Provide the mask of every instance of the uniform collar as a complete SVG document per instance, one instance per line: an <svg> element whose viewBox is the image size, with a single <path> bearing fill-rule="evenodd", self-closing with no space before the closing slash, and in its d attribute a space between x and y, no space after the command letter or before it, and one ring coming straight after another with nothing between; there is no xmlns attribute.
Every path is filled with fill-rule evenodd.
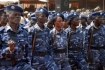
<svg viewBox="0 0 105 70"><path fill-rule="evenodd" d="M10 30L10 31L14 31L13 30L9 24L8 22L7 25L5 27L6 32ZM22 26L23 27L20 23L18 26L18 28L17 32L22 30Z"/></svg>
<svg viewBox="0 0 105 70"><path fill-rule="evenodd" d="M53 31L57 34L58 33L62 33L63 31L63 29L60 30L60 32L57 31L55 27L54 26Z"/></svg>
<svg viewBox="0 0 105 70"><path fill-rule="evenodd" d="M76 30L74 30L70 28L70 30L72 33L76 33L80 31L79 30L77 27Z"/></svg>
<svg viewBox="0 0 105 70"><path fill-rule="evenodd" d="M44 24L44 29L41 29L37 23L36 23L34 27L39 30L44 31L42 30L46 29L45 25Z"/></svg>
<svg viewBox="0 0 105 70"><path fill-rule="evenodd" d="M5 25L6 32L10 30L13 31L8 22L6 26Z"/></svg>

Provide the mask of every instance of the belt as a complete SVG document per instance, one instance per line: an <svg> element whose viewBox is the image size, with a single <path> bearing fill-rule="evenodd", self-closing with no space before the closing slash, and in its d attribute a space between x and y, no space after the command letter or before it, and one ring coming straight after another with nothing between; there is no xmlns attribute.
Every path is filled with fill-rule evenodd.
<svg viewBox="0 0 105 70"><path fill-rule="evenodd" d="M98 46L94 46L96 47L91 46L90 48L96 50L105 49L105 46L102 47Z"/></svg>
<svg viewBox="0 0 105 70"><path fill-rule="evenodd" d="M68 50L75 51L80 51L82 49L80 48L68 48Z"/></svg>
<svg viewBox="0 0 105 70"><path fill-rule="evenodd" d="M13 60L0 59L0 66L11 66L15 65L16 62Z"/></svg>
<svg viewBox="0 0 105 70"><path fill-rule="evenodd" d="M56 49L58 48L54 49L54 52L57 53L65 53L66 52L66 48L60 49Z"/></svg>
<svg viewBox="0 0 105 70"><path fill-rule="evenodd" d="M38 51L34 51L34 56L45 56L46 54L46 52Z"/></svg>

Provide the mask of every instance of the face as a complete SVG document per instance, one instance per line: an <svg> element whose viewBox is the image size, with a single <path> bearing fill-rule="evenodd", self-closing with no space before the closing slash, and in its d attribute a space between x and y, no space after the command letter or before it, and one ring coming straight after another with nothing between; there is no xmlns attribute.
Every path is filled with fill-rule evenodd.
<svg viewBox="0 0 105 70"><path fill-rule="evenodd" d="M83 26L86 22L86 20L82 18L81 17L80 21Z"/></svg>
<svg viewBox="0 0 105 70"><path fill-rule="evenodd" d="M22 13L18 12L14 11L16 12L12 11L11 14L8 15L8 21L13 24L19 24L20 22L21 16L20 18L21 14Z"/></svg>
<svg viewBox="0 0 105 70"><path fill-rule="evenodd" d="M63 22L63 26L64 28L68 26L67 21L65 19Z"/></svg>
<svg viewBox="0 0 105 70"><path fill-rule="evenodd" d="M92 19L91 18L87 18L87 20L88 26L92 21Z"/></svg>
<svg viewBox="0 0 105 70"><path fill-rule="evenodd" d="M1 23L7 23L8 21L6 13L4 13L2 14L0 19Z"/></svg>
<svg viewBox="0 0 105 70"><path fill-rule="evenodd" d="M37 22L44 24L46 22L46 18L47 18L45 14L41 13L38 13L36 14Z"/></svg>
<svg viewBox="0 0 105 70"><path fill-rule="evenodd" d="M75 17L71 22L71 25L78 26L79 26L79 17Z"/></svg>
<svg viewBox="0 0 105 70"><path fill-rule="evenodd" d="M96 23L101 24L102 22L102 16L96 16L94 20Z"/></svg>
<svg viewBox="0 0 105 70"><path fill-rule="evenodd" d="M63 19L61 17L57 17L55 21L54 22L55 27L62 28L63 26Z"/></svg>

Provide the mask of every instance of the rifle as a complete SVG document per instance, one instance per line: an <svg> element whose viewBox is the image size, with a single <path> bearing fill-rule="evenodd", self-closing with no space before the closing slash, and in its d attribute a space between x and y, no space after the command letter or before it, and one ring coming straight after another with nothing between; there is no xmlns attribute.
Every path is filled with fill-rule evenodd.
<svg viewBox="0 0 105 70"><path fill-rule="evenodd" d="M68 33L68 38L67 43L68 41L67 53L67 58L68 56L68 50L70 43L71 31Z"/></svg>
<svg viewBox="0 0 105 70"><path fill-rule="evenodd" d="M90 35L89 43L87 53L88 58L89 58L90 50L91 49L92 37L94 30L94 28L92 27ZM86 61L89 62L89 59Z"/></svg>
<svg viewBox="0 0 105 70"><path fill-rule="evenodd" d="M36 35L36 31L35 31L32 38L32 53L31 64L32 64L34 51L35 47Z"/></svg>
<svg viewBox="0 0 105 70"><path fill-rule="evenodd" d="M53 46L56 35L56 31L55 31L52 38L52 46Z"/></svg>

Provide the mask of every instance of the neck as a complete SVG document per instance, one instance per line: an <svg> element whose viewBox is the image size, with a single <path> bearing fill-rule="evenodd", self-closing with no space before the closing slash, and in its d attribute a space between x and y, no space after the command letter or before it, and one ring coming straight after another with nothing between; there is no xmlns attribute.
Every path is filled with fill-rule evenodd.
<svg viewBox="0 0 105 70"><path fill-rule="evenodd" d="M44 29L44 25L42 23L38 23L38 26L42 29Z"/></svg>
<svg viewBox="0 0 105 70"><path fill-rule="evenodd" d="M55 28L59 33L61 30L61 28L55 27Z"/></svg>
<svg viewBox="0 0 105 70"><path fill-rule="evenodd" d="M16 32L18 29L18 24L10 24L11 27L14 32Z"/></svg>
<svg viewBox="0 0 105 70"><path fill-rule="evenodd" d="M101 25L99 23L94 23L94 24L97 28Z"/></svg>
<svg viewBox="0 0 105 70"><path fill-rule="evenodd" d="M76 26L72 25L71 24L71 29L74 30L76 30Z"/></svg>

